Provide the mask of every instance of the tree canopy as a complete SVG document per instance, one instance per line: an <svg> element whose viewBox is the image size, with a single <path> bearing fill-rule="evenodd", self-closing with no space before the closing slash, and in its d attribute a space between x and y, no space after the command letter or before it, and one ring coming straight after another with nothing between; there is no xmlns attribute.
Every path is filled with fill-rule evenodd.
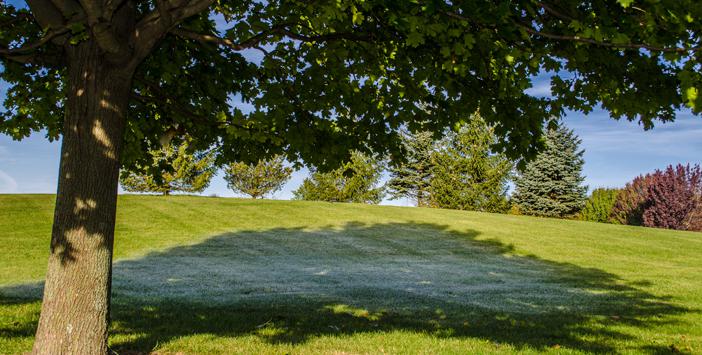
<svg viewBox="0 0 702 355"><path fill-rule="evenodd" d="M702 109L699 32L702 28L702 6L696 1L599 1L563 2L527 1L490 3L427 1L348 0L319 2L176 0L152 1L70 1L29 0L30 9L0 4L0 51L3 67L0 77L10 84L0 131L19 139L44 128L51 139L60 136L67 92L65 48L92 38L115 61L135 70L122 161L128 165L147 157L146 148L170 131L186 132L197 138L197 149L219 146L222 160L256 160L263 155L285 153L289 161L303 160L319 166L345 158L349 148L376 151L400 150L395 130L401 126L437 130L478 109L503 139L500 146L513 156L535 153L543 123L569 109L590 112L598 103L614 117L640 121L649 128L655 120L674 120L675 110L687 105L697 113ZM552 97L535 97L524 92L532 85L532 76L550 72ZM122 32L110 20L124 11L133 19ZM244 112L229 100L235 96L254 106L252 112ZM260 51L260 61L247 60L245 51ZM423 112L420 103L431 108L428 119L414 120Z"/></svg>

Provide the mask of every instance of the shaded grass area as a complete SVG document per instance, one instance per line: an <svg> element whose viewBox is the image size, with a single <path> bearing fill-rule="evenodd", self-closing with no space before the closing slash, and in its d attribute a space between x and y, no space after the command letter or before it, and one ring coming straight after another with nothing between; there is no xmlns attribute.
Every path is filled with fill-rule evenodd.
<svg viewBox="0 0 702 355"><path fill-rule="evenodd" d="M125 196L121 200L116 252L122 259L115 263L111 346L120 353L380 353L479 353L534 352L583 353L701 351L701 235L568 221L450 211L299 202L257 201L179 197L169 198ZM21 248L3 243L3 269L8 258L21 264L17 275L0 277L0 353L28 351L38 316L41 282L30 275L46 262L9 255ZM8 241L8 220L0 217L0 237ZM25 231L27 239L47 239ZM18 232L15 240L27 243Z"/></svg>

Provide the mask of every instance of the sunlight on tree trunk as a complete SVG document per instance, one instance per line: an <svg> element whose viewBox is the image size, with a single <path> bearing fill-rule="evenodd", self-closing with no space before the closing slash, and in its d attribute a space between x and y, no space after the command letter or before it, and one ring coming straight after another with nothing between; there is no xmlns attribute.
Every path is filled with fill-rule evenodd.
<svg viewBox="0 0 702 355"><path fill-rule="evenodd" d="M49 260L40 320L34 346L34 354L107 354L107 339L110 297L111 271L120 154L132 74L104 63L98 47L89 40L70 51L69 78L58 188Z"/></svg>

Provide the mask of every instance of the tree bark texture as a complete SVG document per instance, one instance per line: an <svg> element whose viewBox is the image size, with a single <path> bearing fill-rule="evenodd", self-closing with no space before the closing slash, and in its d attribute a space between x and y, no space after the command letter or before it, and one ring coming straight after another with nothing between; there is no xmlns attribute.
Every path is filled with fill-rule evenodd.
<svg viewBox="0 0 702 355"><path fill-rule="evenodd" d="M48 268L44 291L42 307L33 353L38 354L106 354L111 290L111 270L120 156L133 72L105 59L106 54L90 39L68 48L68 66L64 126L58 186Z"/></svg>

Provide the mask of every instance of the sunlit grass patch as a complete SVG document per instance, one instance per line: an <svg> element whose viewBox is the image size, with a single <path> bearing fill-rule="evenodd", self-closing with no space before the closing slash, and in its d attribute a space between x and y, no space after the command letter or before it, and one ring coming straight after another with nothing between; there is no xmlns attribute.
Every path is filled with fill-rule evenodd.
<svg viewBox="0 0 702 355"><path fill-rule="evenodd" d="M120 197L115 252L111 347L121 353L272 353L374 354L379 353L459 353L552 352L556 353L702 351L702 234L535 218L454 211L305 202L255 201L219 198L124 196ZM51 214L49 196L0 196L0 353L19 353L29 350L38 317Z"/></svg>

